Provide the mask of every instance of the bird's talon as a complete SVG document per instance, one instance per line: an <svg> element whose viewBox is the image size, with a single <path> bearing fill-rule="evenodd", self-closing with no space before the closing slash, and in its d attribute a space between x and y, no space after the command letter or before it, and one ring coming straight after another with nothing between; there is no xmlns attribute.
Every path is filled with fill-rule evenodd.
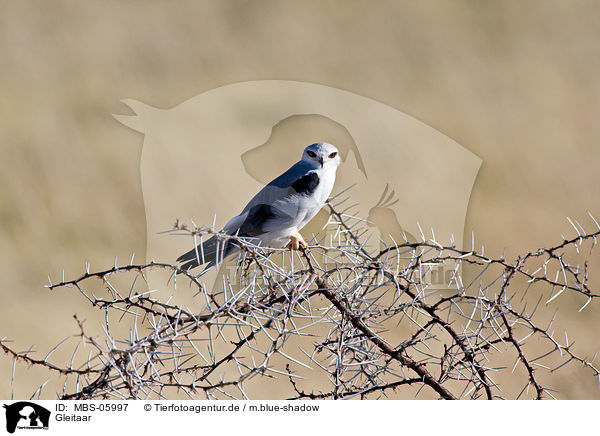
<svg viewBox="0 0 600 436"><path fill-rule="evenodd" d="M290 237L290 241L287 246L288 247L292 250L300 251L301 249L304 250L308 248L308 244L307 244L299 233L295 234Z"/></svg>

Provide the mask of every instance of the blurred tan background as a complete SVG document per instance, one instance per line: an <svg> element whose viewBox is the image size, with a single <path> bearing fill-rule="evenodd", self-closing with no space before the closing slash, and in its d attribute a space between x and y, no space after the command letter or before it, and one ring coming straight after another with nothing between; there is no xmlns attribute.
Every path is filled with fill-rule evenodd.
<svg viewBox="0 0 600 436"><path fill-rule="evenodd" d="M0 287L2 306L0 337L13 338L15 350L36 349L43 356L52 344L77 331L72 314L85 315L86 307L78 297L64 290L51 293L44 288L48 274L53 277L80 275L87 260L95 268L112 266L114 259L145 258L146 228L139 172L143 136L119 124L110 114L131 112L119 100L130 97L160 108L169 108L201 92L230 83L262 79L283 79L320 83L370 97L417 118L458 142L483 160L470 201L465 232L467 239L472 231L490 254L499 255L505 248L509 257L575 235L565 217L573 217L592 230L586 211L600 217L599 183L600 129L600 3L591 1L506 1L356 2L352 1L254 2L228 1L200 2L119 2L105 1L36 3L4 1L0 7L0 187ZM567 327L582 354L592 356L600 346L597 336L600 311L594 303L577 315L582 300L563 294L557 303L561 309L560 326ZM44 373L16 365L17 385L11 388L12 361L0 356L0 397L27 398L44 380ZM561 398L600 398L598 383L587 373L572 373L567 366L552 383ZM600 270L596 257L591 271Z"/></svg>

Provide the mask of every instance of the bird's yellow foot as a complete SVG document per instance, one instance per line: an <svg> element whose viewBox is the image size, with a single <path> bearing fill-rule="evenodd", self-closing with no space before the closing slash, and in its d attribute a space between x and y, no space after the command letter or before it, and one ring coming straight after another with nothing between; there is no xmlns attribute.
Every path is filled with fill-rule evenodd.
<svg viewBox="0 0 600 436"><path fill-rule="evenodd" d="M286 246L293 250L297 250L304 249L308 248L308 244L304 241L303 237L298 233L295 233L297 234L291 236L289 244Z"/></svg>

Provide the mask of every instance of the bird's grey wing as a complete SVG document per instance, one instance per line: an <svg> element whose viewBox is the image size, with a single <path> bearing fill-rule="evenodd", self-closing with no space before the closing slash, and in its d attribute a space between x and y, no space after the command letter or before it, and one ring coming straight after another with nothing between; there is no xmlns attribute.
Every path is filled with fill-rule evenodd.
<svg viewBox="0 0 600 436"><path fill-rule="evenodd" d="M317 174L311 171L311 167L303 161L299 161L285 172L268 184L252 198L242 211L242 214L259 204L273 205L279 201L284 200L288 197L299 194L309 194L313 192L319 182Z"/></svg>
<svg viewBox="0 0 600 436"><path fill-rule="evenodd" d="M281 228L287 226L291 220L291 215L288 213L284 213L284 208L266 204L256 204L255 206L251 207L247 214L247 217L239 229L239 235L245 237L257 237L267 232L277 228Z"/></svg>
<svg viewBox="0 0 600 436"><path fill-rule="evenodd" d="M224 231L229 234L237 234L243 237L257 237L267 232L287 227L293 223L300 212L298 197L302 195L310 195L316 188L319 183L319 178L317 174L311 171L311 167L304 162L300 161L267 185L252 198L240 214L229 221L224 227ZM217 257L221 259L232 253L236 247L233 243L220 243L216 237L213 237L178 258L178 262L185 262L182 268L187 270L209 261L209 266L214 265Z"/></svg>
<svg viewBox="0 0 600 436"><path fill-rule="evenodd" d="M247 217L239 228L239 236L258 236L266 232L284 228L292 224L302 212L300 208L299 195L310 195L316 188L319 182L319 176L314 172L310 172L312 168L303 162L298 162L287 171L264 187L248 204L241 214L247 213Z"/></svg>

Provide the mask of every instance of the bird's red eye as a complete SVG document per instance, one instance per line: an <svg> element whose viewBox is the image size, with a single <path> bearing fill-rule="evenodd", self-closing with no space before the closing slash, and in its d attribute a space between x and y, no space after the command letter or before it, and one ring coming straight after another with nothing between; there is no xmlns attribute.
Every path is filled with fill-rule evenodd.
<svg viewBox="0 0 600 436"><path fill-rule="evenodd" d="M307 155L312 158L315 158L316 157L316 153L313 153L315 152L309 150L308 152L307 150Z"/></svg>
<svg viewBox="0 0 600 436"><path fill-rule="evenodd" d="M330 158L335 158L337 156L337 152L334 152L330 154L329 157Z"/></svg>

